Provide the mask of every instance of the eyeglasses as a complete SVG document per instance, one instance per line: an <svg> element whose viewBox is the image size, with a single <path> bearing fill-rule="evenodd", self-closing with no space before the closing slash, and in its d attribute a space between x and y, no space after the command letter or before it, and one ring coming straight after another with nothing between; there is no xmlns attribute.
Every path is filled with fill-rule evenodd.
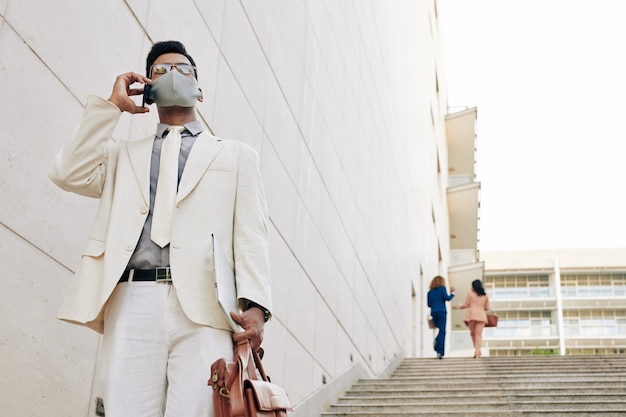
<svg viewBox="0 0 626 417"><path fill-rule="evenodd" d="M176 68L177 71L184 75L195 75L196 67L188 64L181 63L177 64L163 63L153 64L151 67L151 75L159 74L160 75L164 74L172 70L172 68Z"/></svg>

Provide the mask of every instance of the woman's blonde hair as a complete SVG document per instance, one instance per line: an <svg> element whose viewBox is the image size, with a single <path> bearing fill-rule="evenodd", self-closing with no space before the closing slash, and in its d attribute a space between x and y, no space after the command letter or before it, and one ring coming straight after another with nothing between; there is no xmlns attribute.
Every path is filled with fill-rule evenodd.
<svg viewBox="0 0 626 417"><path fill-rule="evenodd" d="M439 288L437 287L445 286L445 278L439 275L433 278L430 284L430 289Z"/></svg>

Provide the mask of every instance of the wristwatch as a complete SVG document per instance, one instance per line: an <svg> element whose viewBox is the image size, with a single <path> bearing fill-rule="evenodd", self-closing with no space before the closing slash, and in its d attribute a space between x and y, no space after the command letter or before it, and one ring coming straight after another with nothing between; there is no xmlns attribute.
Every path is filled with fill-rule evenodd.
<svg viewBox="0 0 626 417"><path fill-rule="evenodd" d="M253 307L255 307L261 310L264 314L264 322L266 322L269 320L270 316L270 312L264 307L252 301L249 301L246 310L247 310Z"/></svg>

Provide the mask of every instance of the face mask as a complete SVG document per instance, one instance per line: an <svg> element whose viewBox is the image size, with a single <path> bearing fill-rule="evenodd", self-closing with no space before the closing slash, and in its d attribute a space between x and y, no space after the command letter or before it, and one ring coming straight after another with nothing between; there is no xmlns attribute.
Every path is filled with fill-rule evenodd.
<svg viewBox="0 0 626 417"><path fill-rule="evenodd" d="M173 68L167 73L154 80L151 85L151 89L149 96L158 106L165 107L179 106L180 107L194 107L198 99L202 97L202 93L198 87L196 80L183 75Z"/></svg>

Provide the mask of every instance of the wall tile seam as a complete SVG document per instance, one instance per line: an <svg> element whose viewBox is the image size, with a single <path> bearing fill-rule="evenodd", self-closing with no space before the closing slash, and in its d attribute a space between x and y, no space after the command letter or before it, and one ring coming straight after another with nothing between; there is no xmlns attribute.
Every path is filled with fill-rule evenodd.
<svg viewBox="0 0 626 417"><path fill-rule="evenodd" d="M209 23L206 19L199 6L197 0L193 0L194 5L200 17L211 36L215 45L221 56L223 56L223 53L221 49L221 39L223 31L223 26L222 24L220 35L220 40L218 40ZM213 94L213 102L211 107L212 109L211 120L214 120L215 116L215 109L217 105L217 94ZM215 76L214 85L217 86L219 77L220 64L221 60L218 60ZM204 123L213 135L215 136L215 133L212 127L202 115L202 119ZM223 9L222 16L222 20L224 15L225 11ZM247 100L249 105L250 105L249 99Z"/></svg>
<svg viewBox="0 0 626 417"><path fill-rule="evenodd" d="M325 367L318 359L314 352L315 348L315 343L310 350L292 331L292 330L283 324L283 326L286 332L308 355L313 362L330 377L332 378L342 373L346 369L339 369L332 372ZM346 330L341 321L336 320L336 324L341 328L348 339L351 343L351 347L357 351L362 360L362 362L370 371L373 375L375 373L372 368L372 364L367 360L365 355L360 351L359 346Z"/></svg>
<svg viewBox="0 0 626 417"><path fill-rule="evenodd" d="M209 23L206 19L204 14L202 12L199 5L197 0L193 0L193 3L195 7L197 12L204 23L206 28L209 32L214 41L215 45L220 45L220 42L218 40ZM220 34L220 40L223 33L223 25L221 28L222 30ZM223 20L223 16L222 14L222 18Z"/></svg>
<svg viewBox="0 0 626 417"><path fill-rule="evenodd" d="M76 101L78 103L84 108L86 107L86 102L84 103L79 99L69 87L38 53L34 48L17 30L3 15L3 23L21 40L36 58L65 89ZM7 6L8 8L8 1Z"/></svg>
<svg viewBox="0 0 626 417"><path fill-rule="evenodd" d="M316 41L319 50L321 51L321 49L319 45L319 38L316 33L315 35ZM329 69L327 65L326 61L324 61L324 69L325 67L327 73L329 73ZM298 57L306 74L306 69L299 56ZM354 92L351 88L351 91L353 100L355 99ZM335 93L335 98L337 98L336 88L332 88ZM367 84L362 82L363 85L375 85L375 83L373 83ZM374 112L371 113L373 114L384 114L382 113L384 112L380 111L378 113ZM316 96L315 92L316 91L312 89L314 96ZM353 145L356 145L353 139L352 141ZM309 80L307 76L307 80L311 83L310 78ZM315 29L313 25L313 29L314 33L315 33ZM328 130L328 123L326 123L327 128ZM328 80L332 80L331 76ZM363 122L361 119L361 124L363 124ZM337 42L335 38L335 43L338 43ZM364 171L363 170L361 166L361 171ZM361 116L360 112L358 116ZM284 21L284 17L283 15L283 19ZM361 75L361 73L358 74ZM339 100L336 101L339 102ZM308 9L307 12L308 14ZM371 63L370 66L371 68ZM354 189L354 184L353 187Z"/></svg>
<svg viewBox="0 0 626 417"><path fill-rule="evenodd" d="M280 82L278 82L278 80L274 71L272 69L272 73L273 73L278 84L280 87ZM352 191L352 196L354 201L355 200L354 195L354 191ZM306 78L310 85L310 80L307 76ZM288 102L285 95L283 91L283 96L284 96L286 101ZM308 149L308 145L305 140L305 145ZM302 66L303 65L300 59L299 60ZM299 124L296 125L300 128ZM315 161L315 159L312 159L312 161ZM328 187L324 187L327 189L328 189ZM289 107L290 109L291 111L291 107ZM284 15L283 18L284 20ZM319 49L319 44L318 47ZM282 87L281 90L282 92ZM294 118L295 120L295 115ZM362 213L361 216L362 218Z"/></svg>
<svg viewBox="0 0 626 417"><path fill-rule="evenodd" d="M327 191L329 190L323 179L323 175L322 177L322 182L324 183L324 187ZM360 216L362 220L364 220L360 211L359 209L358 211ZM335 210L338 214L338 210L336 204L335 205ZM301 195L299 195L301 201L304 201ZM290 177L291 182L295 185L292 178ZM318 173L321 177L321 174L318 169ZM308 149L308 147L305 141L305 145ZM313 164L316 166L317 169L317 165ZM354 197L353 195L353 199L354 201ZM344 228L345 230L345 226L344 224ZM313 159L312 159L313 161L315 160ZM311 218L313 218L312 215ZM319 230L319 225L318 228ZM370 239L371 241L371 236ZM332 201L334 201L333 199ZM293 113L292 114L293 116ZM317 226L317 223L316 224Z"/></svg>
<svg viewBox="0 0 626 417"><path fill-rule="evenodd" d="M351 246L355 251L356 254L356 248L354 244L354 240L350 238L350 234L347 229L344 222L339 210L336 204L334 199L330 198L335 212L338 216L346 234L351 242ZM326 191L327 195L330 195L329 188L326 183L323 176L313 158L309 150L309 154L318 174ZM300 201L300 202L305 203L304 199L296 185L291 175L287 174L291 183L292 183ZM309 210L308 206L305 204L302 205L306 208L307 213L312 220L313 224L315 225L318 232L321 232L319 225ZM357 212L361 220L365 223L365 219L363 219L362 214L360 208ZM276 148L270 139L270 144L276 153L278 153ZM286 172L288 172L282 160L281 159L281 163ZM370 233L368 231L368 236L371 244L372 240ZM309 149L305 141L304 140L305 147ZM354 203L356 201L353 194L352 195ZM268 135L264 128L263 129L266 135ZM360 262L361 266L362 264L361 260Z"/></svg>
<svg viewBox="0 0 626 417"><path fill-rule="evenodd" d="M310 275L294 252L292 251L295 260L315 290L317 294L324 303L326 307L331 313L337 323L348 337L361 356L365 359L366 357L361 351L352 336L352 332L345 328L343 323L337 315L337 312L329 304L326 298L320 290L315 281L312 280ZM366 323L375 335L378 342L378 345L383 347L386 345L381 340L378 332L373 331L374 327L368 317L365 310L361 308L362 317L366 318ZM289 244L274 222L270 220L276 232L286 246L286 247L291 248ZM304 346L292 331L287 329L287 330L301 345L304 349ZM395 342L397 347L402 347L396 337ZM353 298L355 304L361 307L359 301ZM342 277L350 289L350 287L342 273ZM305 348L306 351L312 356L314 355ZM390 354L385 348L384 351ZM335 258L331 253L331 257ZM353 291L352 294L354 296Z"/></svg>
<svg viewBox="0 0 626 417"><path fill-rule="evenodd" d="M361 24L361 20L357 18L356 21L356 26L358 27L361 41L362 48L366 61L369 63L366 67L367 70L371 70L373 67L372 63L372 59L368 53L369 49L366 47L364 34ZM379 107L377 112L370 106L370 114L384 114L383 109L380 107L382 102L380 99L380 94L378 90L374 88L373 90L378 100L375 100ZM369 83L364 79L361 71L359 71L359 76L361 81L361 85L370 85L374 86L379 84L373 82L374 79L373 74L371 71L367 71L368 75L370 75ZM344 13L344 18L346 20L345 9L341 8ZM356 9L354 15L357 16ZM354 97L354 91L352 90L352 94ZM352 36L349 40L353 41ZM353 9L354 7L354 3L352 3ZM354 42L352 42L354 50ZM367 103L371 105L371 101Z"/></svg>
<svg viewBox="0 0 626 417"><path fill-rule="evenodd" d="M336 318L338 318L329 304L326 298L303 264L300 261L299 256L294 256L300 267L316 290L319 295ZM364 272L366 269L354 244L351 240L348 233L347 235L359 264ZM394 328L391 324L391 319L385 314L385 310L381 304L381 300L374 296L378 304L379 309L383 312L383 316L387 323L389 328ZM336 267L341 271L341 269L326 240L322 239L328 252L333 260ZM377 294L369 274L365 273L370 290L372 294ZM275 222L271 220L277 232L281 237L287 246L290 247L292 246L286 241L284 236L280 232ZM357 299L356 304L359 306L364 317L367 317L367 311ZM301 202L305 202L304 201L299 191L294 184L294 188ZM322 235L321 230L316 222L313 219L312 222L316 228L318 233ZM341 275L349 289L350 286L344 274L342 272ZM313 218L307 206L303 204L307 213L312 220ZM393 332L396 343L398 343L398 336L395 331ZM379 259L378 263L379 269L383 269ZM368 319L367 321L371 328L372 324ZM377 337L379 343L383 345L382 341ZM389 282L391 280L386 279L385 282ZM389 289L393 289L390 286Z"/></svg>
<svg viewBox="0 0 626 417"><path fill-rule="evenodd" d="M232 68L228 62L223 51L219 47L220 51L220 52L223 58L231 71L231 72L236 80L238 85L242 91L243 93L243 89L236 76L234 76L234 73ZM271 71L275 78L280 88L280 83L276 77L276 75L274 71L273 70ZM268 60L267 56L261 45L261 50L262 50L265 57L266 61ZM292 118L293 116L295 121L295 117L293 114L293 110L292 112L291 106L288 106L289 109L292 114ZM296 125L297 125L300 131L300 132L302 136L302 133L299 125L296 120ZM283 93L283 98L285 98L285 101L288 102L285 96L281 88L281 92ZM258 36L256 36L256 32L252 29L255 34L256 38L257 38L257 42L259 42ZM249 105L251 105L250 101L249 100L246 95L246 100L247 100ZM302 196L298 193L300 200L303 201ZM258 115L255 113L257 112L253 110L257 119L258 121ZM290 178L290 179L293 185L293 179ZM264 127L263 129L267 136L267 131L266 133ZM328 189L325 184L325 187L328 191ZM300 60L300 62L302 66L302 62ZM270 63L270 68L272 68L271 65ZM335 207L335 208L337 212L336 205ZM310 84L310 80L306 79L309 81ZM306 147L306 143L305 141L305 145ZM333 200L331 199L331 201L335 201ZM308 208L307 206L307 210L308 212ZM262 122L261 125L263 126ZM313 161L315 160L313 159L312 159ZM311 218L313 218L312 215ZM244 94L245 96L245 91ZM309 279L310 281L310 276ZM371 281L370 284L371 286Z"/></svg>
<svg viewBox="0 0 626 417"><path fill-rule="evenodd" d="M0 222L0 227L4 228L9 232L21 240L26 244L34 249L45 257L49 259L54 263L60 266L68 272L73 275L75 271L51 255L39 246L12 228L4 222Z"/></svg>

